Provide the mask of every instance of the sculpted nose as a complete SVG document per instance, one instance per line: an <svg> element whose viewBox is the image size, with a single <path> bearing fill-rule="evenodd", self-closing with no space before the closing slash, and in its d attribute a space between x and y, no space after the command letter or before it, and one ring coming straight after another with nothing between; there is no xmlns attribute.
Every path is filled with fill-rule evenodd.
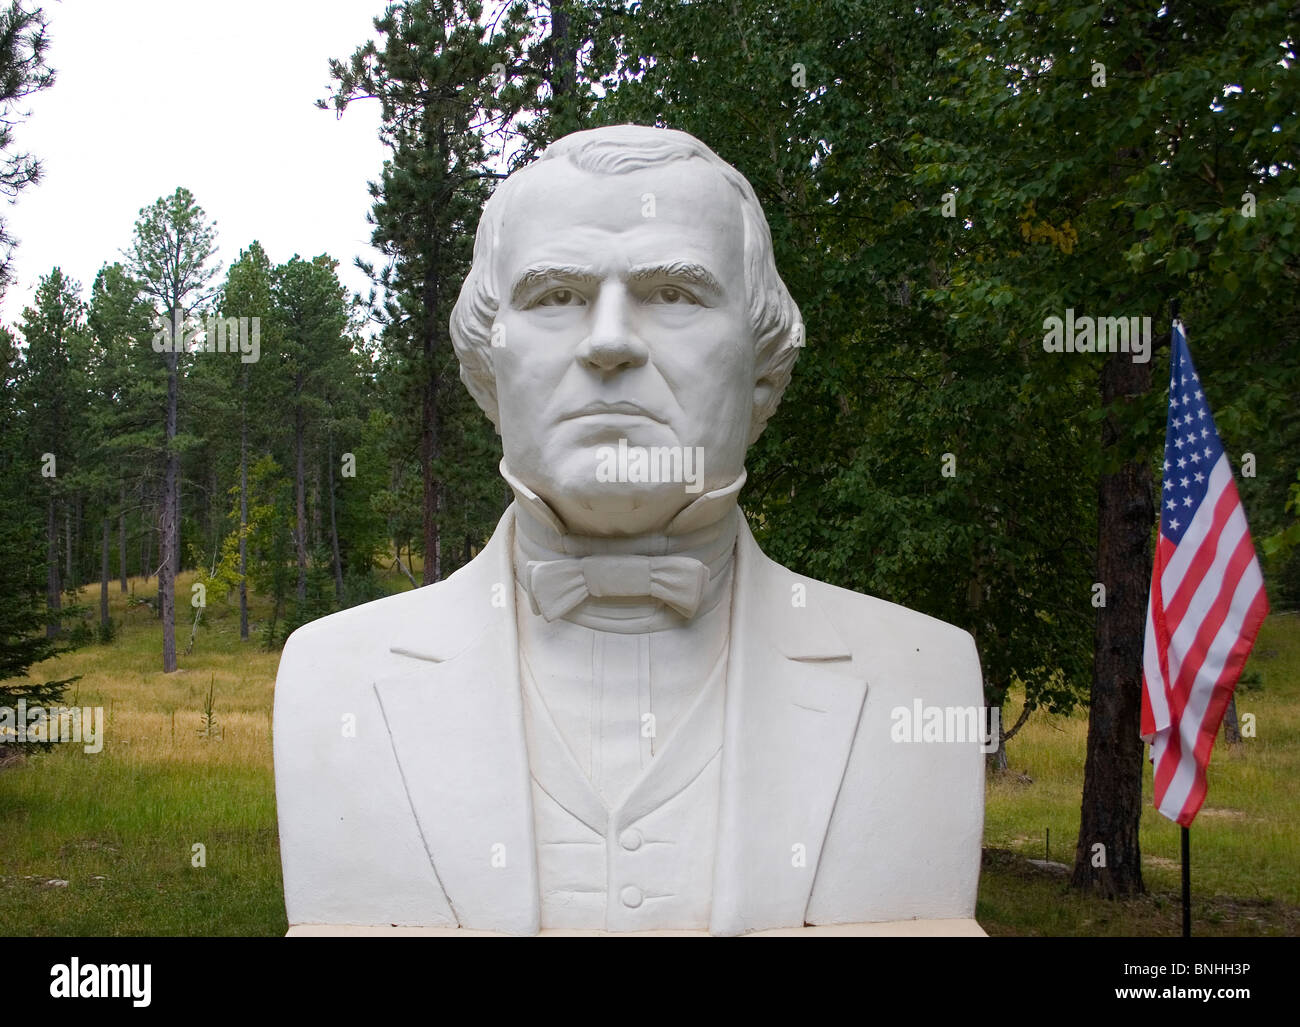
<svg viewBox="0 0 1300 1027"><path fill-rule="evenodd" d="M604 374L640 367L647 362L649 354L644 342L638 337L632 325L632 299L624 285L609 284L602 288L592 312L591 331L579 347L577 358L584 366Z"/></svg>

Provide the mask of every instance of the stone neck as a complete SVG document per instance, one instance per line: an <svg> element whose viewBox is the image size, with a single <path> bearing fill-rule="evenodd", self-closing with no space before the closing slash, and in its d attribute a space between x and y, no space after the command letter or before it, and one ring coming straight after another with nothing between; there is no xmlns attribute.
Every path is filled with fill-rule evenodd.
<svg viewBox="0 0 1300 1027"><path fill-rule="evenodd" d="M549 505L510 473L503 460L499 469L515 495L516 516L512 552L516 579L527 588L524 572L529 561L544 561L600 555L689 556L708 565L711 577L695 617L700 617L717 605L729 587L740 514L736 498L747 476L744 471L730 484L699 497L675 516L664 531L632 536L591 536L572 533ZM684 626L689 620L654 600L588 598L564 619L595 628L622 632L651 631Z"/></svg>

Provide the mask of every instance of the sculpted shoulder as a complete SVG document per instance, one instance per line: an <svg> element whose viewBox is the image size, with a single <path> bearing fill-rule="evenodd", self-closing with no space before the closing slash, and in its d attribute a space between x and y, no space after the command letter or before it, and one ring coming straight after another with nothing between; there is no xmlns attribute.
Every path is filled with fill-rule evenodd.
<svg viewBox="0 0 1300 1027"><path fill-rule="evenodd" d="M277 701L303 691L318 699L326 689L370 688L376 679L411 669L412 662L402 651L434 654L443 659L470 642L481 627L482 618L475 616L477 605L492 602L491 583L483 581L477 565L483 554L444 581L403 592L328 615L299 627L286 641L277 676Z"/></svg>
<svg viewBox="0 0 1300 1027"><path fill-rule="evenodd" d="M902 698L923 697L927 702L968 705L983 705L982 677L975 641L968 631L934 617L882 599L800 575L782 568L792 581L806 586L809 604L820 607L844 643L852 650L854 666L862 668L873 682L879 695L882 687Z"/></svg>
<svg viewBox="0 0 1300 1027"><path fill-rule="evenodd" d="M842 779L805 918L808 923L844 923L924 917L971 917L975 908L983 818L984 758L979 741L984 702L981 670L974 640L968 632L938 619L868 595L800 577L807 584L809 605L818 604L853 656L843 673L864 680L866 688L851 755ZM941 710L944 721L962 725L963 735L942 744L913 744L913 732L899 733L900 718L914 717L917 710Z"/></svg>

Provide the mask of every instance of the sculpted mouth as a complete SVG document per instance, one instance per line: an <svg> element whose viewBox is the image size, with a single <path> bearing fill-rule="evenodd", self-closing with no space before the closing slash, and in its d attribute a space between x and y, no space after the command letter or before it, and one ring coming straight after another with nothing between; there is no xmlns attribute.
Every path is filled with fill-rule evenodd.
<svg viewBox="0 0 1300 1027"><path fill-rule="evenodd" d="M666 423L661 417L632 402L627 401L609 402L598 401L586 405L578 410L564 415L559 419L565 420L594 415L609 414L642 416L660 423Z"/></svg>

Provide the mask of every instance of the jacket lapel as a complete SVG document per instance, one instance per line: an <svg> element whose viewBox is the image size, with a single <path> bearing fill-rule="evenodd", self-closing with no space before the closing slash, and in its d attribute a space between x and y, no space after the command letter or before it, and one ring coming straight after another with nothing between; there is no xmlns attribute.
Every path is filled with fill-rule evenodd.
<svg viewBox="0 0 1300 1027"><path fill-rule="evenodd" d="M519 681L513 576L509 567L514 515L507 511L482 555L440 586L440 599L391 651L412 661L411 670L378 681L375 686L406 792L435 871L461 927L521 934L537 933L540 918L530 780Z"/></svg>
<svg viewBox="0 0 1300 1027"><path fill-rule="evenodd" d="M867 687L865 679L852 673L850 652L810 594L817 586L763 556L742 518L736 561L730 654L727 678L721 791L710 932L716 935L732 935L765 928L802 926L826 831L856 732Z"/></svg>

